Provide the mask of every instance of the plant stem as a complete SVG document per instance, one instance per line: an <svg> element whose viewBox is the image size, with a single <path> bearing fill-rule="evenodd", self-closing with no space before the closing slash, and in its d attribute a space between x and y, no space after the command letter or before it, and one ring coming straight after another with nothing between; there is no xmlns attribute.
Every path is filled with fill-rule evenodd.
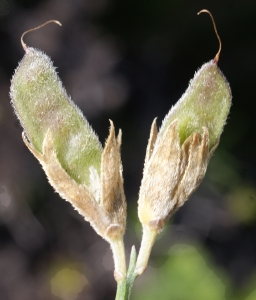
<svg viewBox="0 0 256 300"><path fill-rule="evenodd" d="M126 269L124 247L123 240L118 240L111 243L111 246L113 253L115 265L115 276L117 283L117 289L116 296L115 300L129 300L134 282L137 276L142 274L145 270L147 266L149 257L157 234L157 231L151 229L147 226L143 226L143 233L141 245L137 261L136 263L136 251L134 245L132 248L129 266L127 274L126 273Z"/></svg>
<svg viewBox="0 0 256 300"><path fill-rule="evenodd" d="M147 226L143 226L143 233L141 245L137 261L135 270L136 276L139 275L141 275L145 270L147 266L149 257L157 234L157 231L151 229Z"/></svg>
<svg viewBox="0 0 256 300"><path fill-rule="evenodd" d="M126 265L125 250L124 246L123 239L119 239L117 240L111 241L111 247L113 254L114 263L115 267L115 273L114 273L116 281L119 283L120 282L122 282L126 280Z"/></svg>
<svg viewBox="0 0 256 300"><path fill-rule="evenodd" d="M136 251L134 246L133 245L131 252L129 266L127 273L127 277L123 280L119 282L118 281L116 296L116 300L128 300L130 299L131 291L134 281L135 280L137 276L134 272L134 271L136 264Z"/></svg>
<svg viewBox="0 0 256 300"><path fill-rule="evenodd" d="M127 300L127 290L126 279L122 279L124 280L117 282L117 289L116 296L115 300Z"/></svg>
<svg viewBox="0 0 256 300"><path fill-rule="evenodd" d="M129 265L127 273L127 280L126 278L127 290L126 292L127 296L127 300L131 299L130 298L132 288L135 280L137 276L137 274L133 271L135 271L136 263L136 251L135 246L133 246L131 252Z"/></svg>

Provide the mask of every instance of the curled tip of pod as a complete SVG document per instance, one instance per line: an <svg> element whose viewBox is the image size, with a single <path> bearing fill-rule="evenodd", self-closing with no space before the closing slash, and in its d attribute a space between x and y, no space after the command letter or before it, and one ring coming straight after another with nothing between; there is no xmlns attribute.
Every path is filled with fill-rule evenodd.
<svg viewBox="0 0 256 300"><path fill-rule="evenodd" d="M218 63L219 59L222 46L221 40L217 31L216 25L213 17L211 13L211 12L206 9L204 9L200 11L196 14L198 15L204 12L210 15L210 17L211 17L214 28L214 30L219 42L219 49L216 55L215 54L214 62L217 63Z"/></svg>
<svg viewBox="0 0 256 300"><path fill-rule="evenodd" d="M27 50L27 46L24 42L24 40L23 40L25 35L30 32L37 30L45 26L50 23L55 23L59 25L59 26L63 26L62 25L59 21L55 20L50 20L46 22L41 25L34 28L28 30L23 33L21 37L21 42L22 46L25 51Z"/></svg>

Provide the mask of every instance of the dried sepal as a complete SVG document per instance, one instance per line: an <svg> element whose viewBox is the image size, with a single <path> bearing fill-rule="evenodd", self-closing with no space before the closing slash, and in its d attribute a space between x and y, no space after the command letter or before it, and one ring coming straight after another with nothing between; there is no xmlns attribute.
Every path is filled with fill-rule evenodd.
<svg viewBox="0 0 256 300"><path fill-rule="evenodd" d="M150 135L146 151L145 165L146 165L151 156L156 140L158 132L156 121L156 117L153 121L150 132Z"/></svg>
<svg viewBox="0 0 256 300"><path fill-rule="evenodd" d="M42 153L38 152L28 140L24 132L22 133L23 140L26 145L33 155L37 158L46 174L49 182L62 198L70 202L75 209L88 221L99 235L104 236L105 228L110 225L106 218L100 217L102 213L101 213L100 209L92 194L85 185L79 184L68 175L61 165L58 159L55 151L53 147L53 143L51 133L49 130L46 135L45 139L43 143Z"/></svg>
<svg viewBox="0 0 256 300"><path fill-rule="evenodd" d="M101 187L102 191L101 204L103 209L108 216L111 221L112 226L107 229L106 235L111 236L113 239L117 233L119 235L124 233L126 225L126 204L124 192L123 187L122 166L120 153L121 141L121 130L116 140L115 133L114 123L110 120L110 132L102 155L101 172Z"/></svg>
<svg viewBox="0 0 256 300"><path fill-rule="evenodd" d="M195 132L185 140L181 146L178 128L178 119L169 124L163 135L156 142L150 159L145 163L144 172L139 195L138 208L139 219L143 225L149 227L153 231L161 231L170 217L179 207L183 205L188 198L199 185L204 177L210 159L217 146L217 144L209 151L209 134L207 128L203 127L203 135Z"/></svg>
<svg viewBox="0 0 256 300"><path fill-rule="evenodd" d="M209 160L211 158L213 151L209 151L209 134L207 128L203 128L203 136L196 132L187 139L182 146L181 151L181 155L182 159L180 167L180 177L178 186L175 194L176 202L175 209L176 209L183 205L188 198L200 184L206 172Z"/></svg>
<svg viewBox="0 0 256 300"><path fill-rule="evenodd" d="M159 139L155 144L153 151L149 160L145 163L142 181L139 196L139 206L138 211L140 220L143 224L147 224L151 221L159 218L159 214L158 212L160 209L161 215L165 215L172 207L175 203L172 202L172 193L178 182L179 172L180 150L180 145L177 127L177 121L174 121L165 132L162 139Z"/></svg>
<svg viewBox="0 0 256 300"><path fill-rule="evenodd" d="M90 184L87 186L83 184L79 184L73 179L69 175L63 168L58 158L54 147L52 135L50 128L47 132L42 147L42 153L38 152L29 141L24 132L22 135L24 142L28 148L41 164L45 172L50 183L53 187L60 195L64 199L70 202L75 209L88 221L97 233L110 243L114 255L115 269L115 279L119 281L124 279L126 275L126 269L124 249L123 238L126 226L126 202L123 188L122 167L120 155L121 137L121 130L116 140L113 123L111 121L111 127L109 136L107 140L105 148L102 155L102 169L100 180L91 168ZM100 192L100 196L97 187L99 186Z"/></svg>
<svg viewBox="0 0 256 300"><path fill-rule="evenodd" d="M118 180L118 184L115 189L115 192L111 196L103 194L107 191L103 188L100 201L97 201L95 191L88 187L82 184L78 184L75 180L70 177L60 164L53 145L52 133L49 129L44 139L42 149L42 153L38 152L28 140L24 132L22 133L23 140L27 147L38 160L42 166L48 178L49 182L62 198L70 202L75 209L90 223L97 233L107 240L109 241L123 236L125 230L126 214L126 204L123 191L122 178ZM120 197L115 198L118 194L123 196L120 201ZM108 143L107 148L111 149L112 145ZM110 161L105 157L106 165ZM113 135L107 140L113 139ZM107 205L106 204L106 198L108 198ZM100 181L104 181L103 177ZM116 144L118 149L120 147ZM105 172L103 168L103 175ZM108 152L109 150L103 151ZM118 166L120 169L120 164Z"/></svg>

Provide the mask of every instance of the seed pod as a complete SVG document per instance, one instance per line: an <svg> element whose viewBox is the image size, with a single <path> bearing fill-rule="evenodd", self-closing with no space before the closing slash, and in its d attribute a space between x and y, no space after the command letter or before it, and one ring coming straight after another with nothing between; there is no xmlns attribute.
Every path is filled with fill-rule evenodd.
<svg viewBox="0 0 256 300"><path fill-rule="evenodd" d="M205 174L209 160L217 146L230 109L231 101L231 92L228 82L219 69L217 65L221 48L221 42L219 51L213 60L203 65L191 81L187 90L181 98L166 116L158 134L155 120L153 123L148 144L138 204L138 212L141 223L155 231L159 232L164 226L173 212L183 204L198 186L202 180ZM219 40L215 25L213 20L215 31ZM200 12L207 12L211 15L208 11L204 10Z"/></svg>
<svg viewBox="0 0 256 300"><path fill-rule="evenodd" d="M96 135L81 112L68 96L49 57L40 51L26 46L23 41L23 36L28 32L40 28L49 22L60 23L56 21L48 21L44 24L23 34L21 40L25 54L12 78L10 95L13 107L24 129L23 139L28 148L40 162L51 184L58 193L72 204L91 224L98 234L110 242L121 239L124 233L126 224L126 203L123 189L122 168L120 155L121 135L116 139L114 126L111 121L110 133L104 151Z"/></svg>
<svg viewBox="0 0 256 300"><path fill-rule="evenodd" d="M24 45L25 54L14 74L11 84L11 97L13 106L29 140L36 150L42 153L42 145L47 131L51 128L51 132L56 153L61 164L66 171L76 182L88 185L90 176L90 167L94 168L100 177L100 165L101 161L102 147L98 139L81 112L78 108L68 96L49 57L40 51Z"/></svg>

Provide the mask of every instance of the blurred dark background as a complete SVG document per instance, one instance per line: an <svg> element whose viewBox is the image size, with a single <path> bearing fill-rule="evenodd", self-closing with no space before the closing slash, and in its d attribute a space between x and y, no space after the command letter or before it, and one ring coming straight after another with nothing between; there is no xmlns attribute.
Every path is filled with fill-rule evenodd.
<svg viewBox="0 0 256 300"><path fill-rule="evenodd" d="M209 15L196 15L199 10L206 8L212 11L223 45L219 66L230 83L233 95L233 103L230 115L218 148L210 163L206 178L198 190L171 220L168 226L154 247L147 271L136 283L133 299L206 300L211 299L256 300L256 105L256 1L129 0L0 0L0 300L6 300L87 299L93 300L114 299L116 286L113 277L113 263L109 245L98 236L76 211L53 191L38 163L23 143L21 137L22 130L10 104L9 94L10 80L14 71L24 54L19 40L22 33L51 19L58 19L64 26L51 24L26 36L25 40L28 45L43 50L51 57L68 92L82 110L103 143L108 135L109 119L113 120L116 127L123 130L122 156L124 171L125 189L128 206L128 222L125 240L128 255L133 244L139 249L141 229L137 216L136 205L151 122L158 116L158 126L171 107L184 92L195 72L203 63L213 58L218 50L218 44ZM74 274L81 280L82 291L71 282Z"/></svg>

